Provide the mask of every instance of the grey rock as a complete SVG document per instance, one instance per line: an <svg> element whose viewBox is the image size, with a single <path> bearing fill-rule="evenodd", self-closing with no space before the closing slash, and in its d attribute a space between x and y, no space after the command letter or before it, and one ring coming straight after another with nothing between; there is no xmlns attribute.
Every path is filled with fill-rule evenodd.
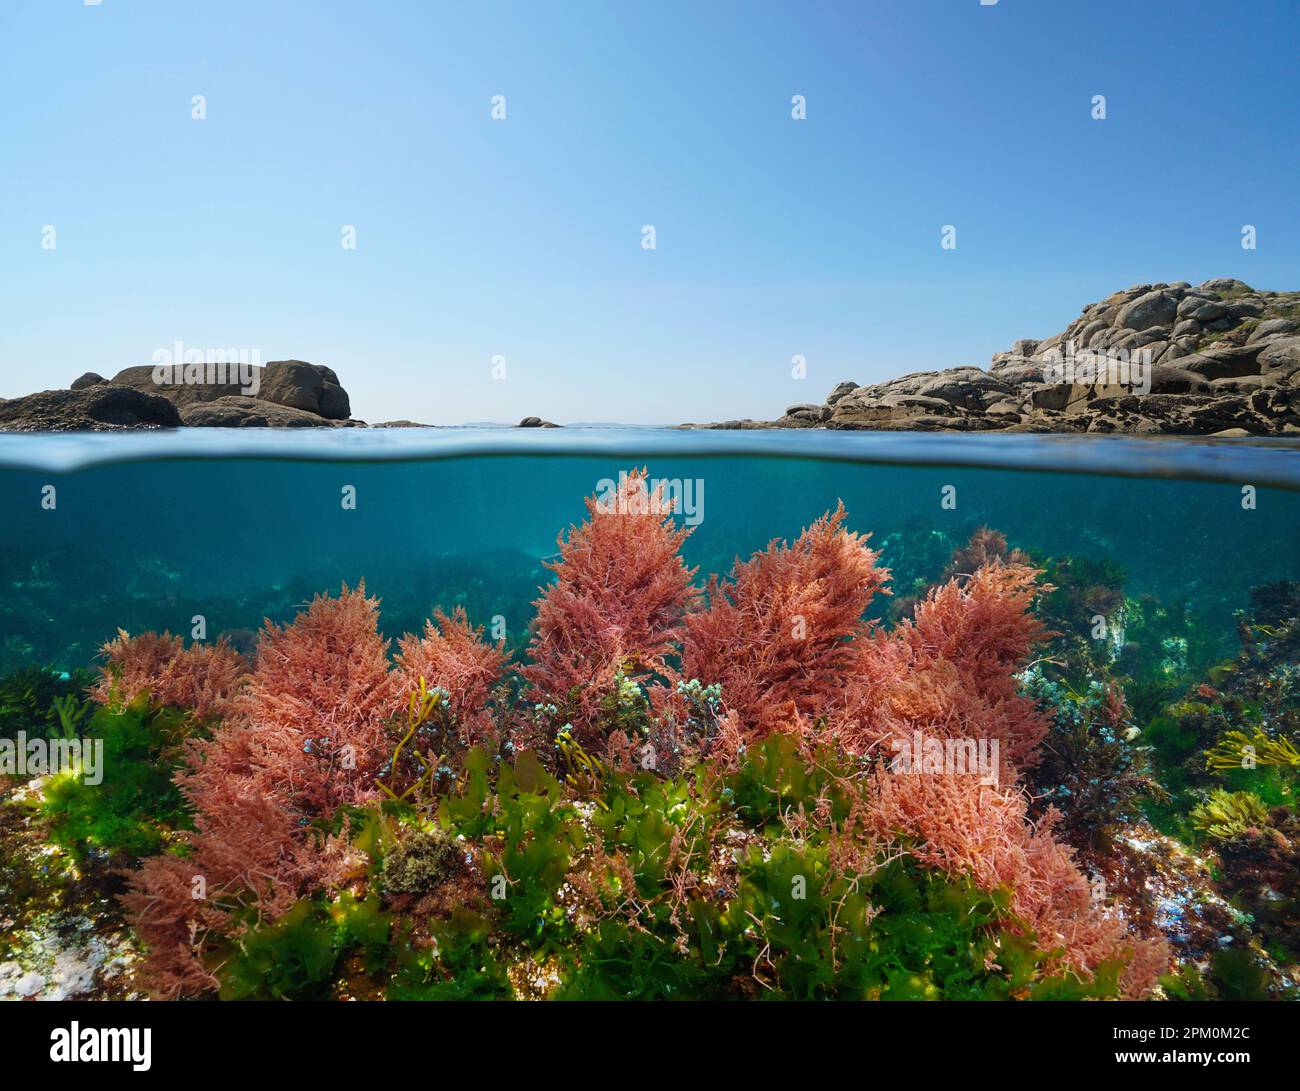
<svg viewBox="0 0 1300 1091"><path fill-rule="evenodd" d="M1076 340L1077 344L1082 347L1089 347L1102 333L1110 328L1107 322L1098 319L1089 322L1078 331L1072 339Z"/></svg>
<svg viewBox="0 0 1300 1091"><path fill-rule="evenodd" d="M920 386L917 391L918 396L938 399L968 410L979 410L991 400L998 400L1010 393L1012 388L998 378L976 369L953 369L952 371L940 373Z"/></svg>
<svg viewBox="0 0 1300 1091"><path fill-rule="evenodd" d="M536 416L527 416L520 421L517 427L524 428L557 428L561 426Z"/></svg>
<svg viewBox="0 0 1300 1091"><path fill-rule="evenodd" d="M990 374L1007 386L1013 388L1029 383L1041 382L1044 364L1040 359L1030 359L1022 357L1011 357L1002 361L990 368Z"/></svg>
<svg viewBox="0 0 1300 1091"><path fill-rule="evenodd" d="M1300 329L1300 322L1287 318L1275 318L1261 321L1250 334L1248 338L1248 343L1252 343L1266 339L1279 337L1294 333Z"/></svg>
<svg viewBox="0 0 1300 1091"><path fill-rule="evenodd" d="M1233 291L1251 291L1250 287L1243 282L1234 278L1216 278L1202 283L1199 288L1218 293Z"/></svg>
<svg viewBox="0 0 1300 1091"><path fill-rule="evenodd" d="M820 423L830 418L834 408L829 405L800 404L786 408L785 417L800 419L810 423Z"/></svg>
<svg viewBox="0 0 1300 1091"><path fill-rule="evenodd" d="M78 391L94 386L104 384L109 381L97 373L91 372L86 372L73 381L70 387L71 390Z"/></svg>
<svg viewBox="0 0 1300 1091"><path fill-rule="evenodd" d="M1143 345L1139 351L1145 354L1148 362L1153 365L1164 359L1167 354L1168 350L1172 347L1170 342L1162 340L1151 342Z"/></svg>
<svg viewBox="0 0 1300 1091"><path fill-rule="evenodd" d="M1163 290L1154 290L1138 296L1123 306L1116 317L1115 325L1127 330L1140 331L1156 325L1171 325L1175 318L1179 304L1173 295Z"/></svg>
<svg viewBox="0 0 1300 1091"><path fill-rule="evenodd" d="M879 396L860 397L856 394L842 400L834 409L828 424L841 427L851 424L868 424L883 425L893 422L915 422L918 427L933 428L933 420L959 417L959 412L951 403L939 398L896 393Z"/></svg>
<svg viewBox="0 0 1300 1091"><path fill-rule="evenodd" d="M859 384L848 380L838 383L836 386L829 394L826 399L826 405L833 406L844 397L859 389Z"/></svg>
<svg viewBox="0 0 1300 1091"><path fill-rule="evenodd" d="M1178 362L1179 367L1187 371L1195 372L1209 379L1230 378L1259 374L1260 370L1259 358L1261 346L1257 344L1244 346L1212 346L1201 352L1181 358Z"/></svg>
<svg viewBox="0 0 1300 1091"><path fill-rule="evenodd" d="M1038 385L1029 392L1029 403L1033 408L1041 410L1064 410L1071 404L1085 401L1092 396L1093 386L1081 384L1050 383Z"/></svg>
<svg viewBox="0 0 1300 1091"><path fill-rule="evenodd" d="M779 427L775 422L767 421L758 421L747 419L733 420L703 424L691 423L680 425L679 428L685 430L699 429L718 430L768 430Z"/></svg>
<svg viewBox="0 0 1300 1091"><path fill-rule="evenodd" d="M1190 319L1203 323L1222 318L1227 312L1227 307L1221 301L1206 299L1195 296L1186 296L1177 308L1177 316L1179 320Z"/></svg>
<svg viewBox="0 0 1300 1091"><path fill-rule="evenodd" d="M1150 375L1150 395L1206 394L1212 392L1212 388L1205 376L1185 369L1186 359L1178 359L1178 366L1161 364L1152 367Z"/></svg>
<svg viewBox="0 0 1300 1091"><path fill-rule="evenodd" d="M1266 308L1262 300L1254 298L1231 301L1227 304L1226 309L1229 317L1238 320L1262 316L1265 312Z"/></svg>
<svg viewBox="0 0 1300 1091"><path fill-rule="evenodd" d="M1252 393L1272 383L1263 376L1252 375L1251 376L1220 378L1211 381L1211 385L1216 392L1224 393L1247 394Z"/></svg>
<svg viewBox="0 0 1300 1091"><path fill-rule="evenodd" d="M1284 377L1295 376L1300 370L1300 337L1288 337L1260 343L1260 350L1257 360L1261 373Z"/></svg>
<svg viewBox="0 0 1300 1091"><path fill-rule="evenodd" d="M18 979L14 986L14 990L18 995L26 998L34 996L46 986L46 977L35 971L31 971Z"/></svg>
<svg viewBox="0 0 1300 1091"><path fill-rule="evenodd" d="M1152 326L1135 334L1135 342L1138 347L1149 345L1158 342L1167 342L1172 334L1169 326Z"/></svg>

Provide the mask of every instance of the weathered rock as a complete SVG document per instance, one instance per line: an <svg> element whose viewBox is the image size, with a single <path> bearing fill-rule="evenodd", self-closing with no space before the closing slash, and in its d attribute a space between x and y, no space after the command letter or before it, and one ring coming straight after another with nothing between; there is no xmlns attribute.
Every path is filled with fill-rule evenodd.
<svg viewBox="0 0 1300 1091"><path fill-rule="evenodd" d="M522 419L517 426L521 428L557 428L561 426L536 416L529 416Z"/></svg>
<svg viewBox="0 0 1300 1091"><path fill-rule="evenodd" d="M1261 321L1250 334L1246 343L1250 343L1292 334L1300 329L1300 322L1287 318L1278 318Z"/></svg>
<svg viewBox="0 0 1300 1091"><path fill-rule="evenodd" d="M17 995L24 998L33 996L44 988L46 983L44 976L34 971L32 971L19 978L14 986L14 990Z"/></svg>
<svg viewBox="0 0 1300 1091"><path fill-rule="evenodd" d="M1179 306L1178 302L1172 294L1162 289L1148 292L1125 304L1118 313L1115 324L1119 328L1136 331L1159 325L1167 326L1172 325Z"/></svg>
<svg viewBox="0 0 1300 1091"><path fill-rule="evenodd" d="M129 387L143 393L164 397L180 410L198 402L215 400L222 397L243 394L243 389L238 383L178 382L157 383L154 378L155 370L152 365L140 365L126 368L116 374L110 381L112 385Z"/></svg>
<svg viewBox="0 0 1300 1091"><path fill-rule="evenodd" d="M1215 278L1202 283L1200 289L1218 293L1245 291L1250 291L1250 287L1243 282L1234 278Z"/></svg>
<svg viewBox="0 0 1300 1091"><path fill-rule="evenodd" d="M1260 370L1258 359L1262 346L1257 344L1252 346L1212 346L1201 353L1189 355L1178 360L1178 367L1183 370L1197 373L1209 379L1228 378L1259 374Z"/></svg>
<svg viewBox="0 0 1300 1091"><path fill-rule="evenodd" d="M820 423L830 418L834 408L828 405L798 404L787 408L785 412L785 417L815 423Z"/></svg>
<svg viewBox="0 0 1300 1091"><path fill-rule="evenodd" d="M1229 316L1238 320L1260 316L1265 313L1266 307L1263 301L1257 298L1248 298L1228 302L1226 309Z"/></svg>
<svg viewBox="0 0 1300 1091"><path fill-rule="evenodd" d="M743 419L709 423L688 423L676 426L680 429L687 430L701 429L714 430L769 430L783 426L771 421L757 421L748 418Z"/></svg>
<svg viewBox="0 0 1300 1091"><path fill-rule="evenodd" d="M350 398L341 385L326 381L322 386L319 402L319 414L327 419L340 421L347 420L351 415Z"/></svg>
<svg viewBox="0 0 1300 1091"><path fill-rule="evenodd" d="M843 381L836 385L827 397L825 402L829 406L833 406L845 396L853 392L858 389L858 384L851 381Z"/></svg>
<svg viewBox="0 0 1300 1091"><path fill-rule="evenodd" d="M1176 314L1179 320L1191 319L1197 322L1206 323L1219 319L1227 313L1227 307L1221 302L1196 296L1187 296L1179 303Z"/></svg>
<svg viewBox="0 0 1300 1091"><path fill-rule="evenodd" d="M1040 361L1018 356L1009 356L990 367L989 373L1001 382L1012 388L1031 383L1041 382L1043 375L1043 365Z"/></svg>
<svg viewBox="0 0 1300 1091"><path fill-rule="evenodd" d="M1230 394L1250 394L1266 386L1271 385L1271 381L1262 376L1256 375L1250 375L1241 377L1219 378L1211 381L1211 386L1215 392Z"/></svg>
<svg viewBox="0 0 1300 1091"><path fill-rule="evenodd" d="M1064 339L1067 343L1074 342L1078 347L1083 348L1089 347L1105 332L1110 329L1109 325L1101 319L1094 319L1077 326L1073 326L1065 332ZM1041 355L1045 350L1040 349L1038 354Z"/></svg>
<svg viewBox="0 0 1300 1091"><path fill-rule="evenodd" d="M1066 409L1070 404L1087 400L1092 397L1093 386L1080 384L1052 383L1036 385L1028 390L1028 403L1036 409L1057 411Z"/></svg>
<svg viewBox="0 0 1300 1091"><path fill-rule="evenodd" d="M196 401L181 409L182 423L194 427L236 428L243 427L335 427L339 424L315 413L248 396L232 395L209 401Z"/></svg>
<svg viewBox="0 0 1300 1091"><path fill-rule="evenodd" d="M1149 378L1151 394L1206 394L1211 392L1212 388L1206 377L1183 367L1186 358L1177 360L1177 365L1159 365L1151 368Z"/></svg>
<svg viewBox="0 0 1300 1091"><path fill-rule="evenodd" d="M296 360L268 362L263 370L260 389L257 396L263 400L317 414L329 420L344 420L350 416L349 398L337 381L337 377L331 369Z"/></svg>
<svg viewBox="0 0 1300 1091"><path fill-rule="evenodd" d="M110 431L132 429L178 427L182 422L176 407L166 398L122 386L99 384L76 390L50 390L0 402L0 431Z"/></svg>
<svg viewBox="0 0 1300 1091"><path fill-rule="evenodd" d="M1042 340L1020 339L1011 350L993 354L988 370L966 367L914 372L862 387L848 380L835 386L823 405L794 404L777 422L725 422L725 428L783 427L787 428L961 430L997 429L1016 432L1127 432L1137 434L1216 433L1259 434L1300 432L1300 292L1257 292L1236 279L1220 278L1194 288L1187 283L1135 285L1087 307L1062 332Z"/></svg>
<svg viewBox="0 0 1300 1091"><path fill-rule="evenodd" d="M197 404L214 402L232 397L247 398L311 413L330 421L346 421L350 416L350 401L332 369L295 360L271 362L253 372L247 387L236 381L217 382L221 378L239 378L233 366L223 371L211 365L204 365L203 382L182 381L189 373L178 366L181 381L156 384L154 367L145 365L126 368L115 376L110 382L167 398L185 415L186 409ZM251 420L259 415L250 410L240 415ZM271 412L259 414L268 419L277 415Z"/></svg>
<svg viewBox="0 0 1300 1091"><path fill-rule="evenodd" d="M928 427L933 420L957 418L960 414L956 407L943 399L912 394L889 394L878 396L861 396L856 393L844 399L835 407L830 421L839 426L862 424L914 423L919 427Z"/></svg>
<svg viewBox="0 0 1300 1091"><path fill-rule="evenodd" d="M1293 382L1300 378L1300 337L1290 337L1264 342L1257 358L1261 373L1280 383Z"/></svg>
<svg viewBox="0 0 1300 1091"><path fill-rule="evenodd" d="M105 384L108 380L96 373L92 372L86 372L73 381L70 387L71 390L76 391L82 390L93 386Z"/></svg>
<svg viewBox="0 0 1300 1091"><path fill-rule="evenodd" d="M979 410L1011 393L1012 388L1000 379L975 368L960 368L941 372L917 388L917 395L936 398L968 410Z"/></svg>

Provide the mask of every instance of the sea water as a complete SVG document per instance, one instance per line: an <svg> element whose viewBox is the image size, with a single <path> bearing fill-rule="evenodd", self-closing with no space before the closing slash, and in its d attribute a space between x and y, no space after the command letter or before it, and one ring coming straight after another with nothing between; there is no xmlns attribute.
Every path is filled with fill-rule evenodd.
<svg viewBox="0 0 1300 1091"><path fill-rule="evenodd" d="M591 427L523 431L496 428L245 432L209 430L146 434L0 436L0 674L33 664L62 671L94 666L100 645L121 628L229 638L248 647L264 619L283 624L314 595L361 582L382 600L382 626L390 637L417 630L435 607L464 606L472 620L517 649L525 645L533 601L550 579L559 533L587 516L583 498L606 494L620 473L642 466L684 501L676 518L693 528L683 550L700 583L844 503L849 529L870 533L897 596L911 595L937 580L954 552L981 526L991 527L1037 560L1060 555L1119 567L1126 597L1147 596L1190 620L1206 663L1234 652L1234 615L1248 606L1251 589L1276 580L1300 580L1300 442L1085 437L680 430Z"/></svg>

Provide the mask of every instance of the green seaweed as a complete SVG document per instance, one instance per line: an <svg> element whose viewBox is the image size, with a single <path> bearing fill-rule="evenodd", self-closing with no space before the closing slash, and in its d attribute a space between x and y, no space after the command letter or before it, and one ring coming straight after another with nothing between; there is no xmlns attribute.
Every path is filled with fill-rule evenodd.
<svg viewBox="0 0 1300 1091"><path fill-rule="evenodd" d="M168 845L172 831L190 827L189 808L173 780L182 742L192 734L192 720L178 709L150 708L145 694L119 711L100 706L79 722L84 726L83 743L103 743L101 783L90 785L77 769L54 774L45 784L37 807L47 825L49 840L67 850L79 863L102 858L118 862L159 852Z"/></svg>

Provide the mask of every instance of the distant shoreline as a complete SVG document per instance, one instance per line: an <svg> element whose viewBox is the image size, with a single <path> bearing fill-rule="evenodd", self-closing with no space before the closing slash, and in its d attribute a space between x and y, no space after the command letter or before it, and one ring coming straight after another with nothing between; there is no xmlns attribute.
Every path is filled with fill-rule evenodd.
<svg viewBox="0 0 1300 1091"><path fill-rule="evenodd" d="M1259 291L1233 278L1218 278L1194 287L1186 282L1136 285L1090 305L1062 332L1043 340L1023 339L993 357L989 366L913 372L877 384L839 383L821 403L795 403L773 421L739 420L675 425L682 430L752 431L782 429L911 432L1005 432L1243 437L1300 434L1300 292ZM176 344L183 361L160 367L130 366L109 379L92 372L78 377L67 390L50 390L0 402L0 432L120 431L186 427L279 429L362 428L377 430L440 427L402 419L371 424L351 418L351 400L333 369L299 360L272 361L262 366L228 350L186 351ZM526 416L514 428L554 429L562 426L536 416Z"/></svg>

